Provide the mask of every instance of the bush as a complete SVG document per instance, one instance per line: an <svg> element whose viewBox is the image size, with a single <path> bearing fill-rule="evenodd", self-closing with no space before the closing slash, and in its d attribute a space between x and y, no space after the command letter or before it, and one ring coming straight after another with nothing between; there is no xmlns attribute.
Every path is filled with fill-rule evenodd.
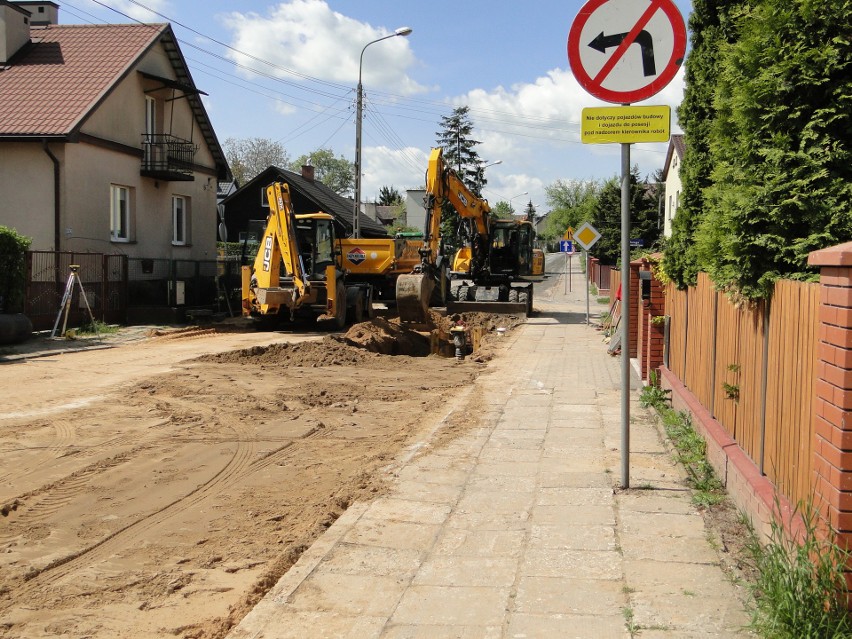
<svg viewBox="0 0 852 639"><path fill-rule="evenodd" d="M20 312L23 308L25 285L25 255L31 244L32 239L19 234L13 229L0 225L0 313Z"/></svg>

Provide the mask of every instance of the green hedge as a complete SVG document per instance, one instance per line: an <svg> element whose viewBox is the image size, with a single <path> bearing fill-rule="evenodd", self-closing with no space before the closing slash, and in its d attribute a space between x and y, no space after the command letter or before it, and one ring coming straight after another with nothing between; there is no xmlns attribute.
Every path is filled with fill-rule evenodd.
<svg viewBox="0 0 852 639"><path fill-rule="evenodd" d="M19 312L23 310L25 283L25 255L31 244L31 238L20 235L13 229L0 225L0 312L5 313Z"/></svg>

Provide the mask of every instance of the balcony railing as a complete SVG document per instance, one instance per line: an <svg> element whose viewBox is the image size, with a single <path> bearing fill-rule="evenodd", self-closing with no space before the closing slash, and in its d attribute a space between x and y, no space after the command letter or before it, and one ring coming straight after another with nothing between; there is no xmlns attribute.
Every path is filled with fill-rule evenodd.
<svg viewBox="0 0 852 639"><path fill-rule="evenodd" d="M143 158L141 175L167 181L190 181L194 179L193 163L194 157L198 149L198 145L168 134L143 134Z"/></svg>

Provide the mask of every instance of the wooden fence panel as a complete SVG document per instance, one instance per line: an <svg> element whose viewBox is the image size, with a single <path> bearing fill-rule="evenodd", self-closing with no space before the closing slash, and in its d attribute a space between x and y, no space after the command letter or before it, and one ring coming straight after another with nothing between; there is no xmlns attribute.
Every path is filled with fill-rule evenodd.
<svg viewBox="0 0 852 639"><path fill-rule="evenodd" d="M697 286L688 288L688 312L687 351L684 383L705 407L710 407L712 400L712 370L714 354L713 333L713 314L715 289L706 273L700 273Z"/></svg>
<svg viewBox="0 0 852 639"><path fill-rule="evenodd" d="M766 437L764 471L769 478L792 503L807 499L812 492L812 452L814 436L813 403L815 389L819 304L819 286L814 284L780 280L776 285L771 309L767 387Z"/></svg>
<svg viewBox="0 0 852 639"><path fill-rule="evenodd" d="M705 404L731 437L736 438L738 405L739 396L734 390L738 389L740 368L739 355L740 333L739 309L732 304L724 294L716 294L716 337L715 356L712 370L714 375L711 405Z"/></svg>
<svg viewBox="0 0 852 639"><path fill-rule="evenodd" d="M686 351L687 323L687 291L678 289L671 281L666 287L666 313L669 317L668 363L668 367L679 379L683 379L685 374L684 360Z"/></svg>
<svg viewBox="0 0 852 639"><path fill-rule="evenodd" d="M760 465L762 420L765 335L765 303L743 306L738 309L739 341L736 359L738 371L734 377L738 395L736 424L734 438L756 464Z"/></svg>

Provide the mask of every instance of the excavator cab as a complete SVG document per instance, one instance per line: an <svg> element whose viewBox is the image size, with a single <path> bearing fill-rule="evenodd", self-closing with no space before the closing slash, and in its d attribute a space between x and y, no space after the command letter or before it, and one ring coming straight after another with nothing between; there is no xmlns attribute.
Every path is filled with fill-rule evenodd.
<svg viewBox="0 0 852 639"><path fill-rule="evenodd" d="M302 261L309 280L325 280L327 267L335 263L333 221L324 217L318 217L310 215L297 215L295 229L298 246L299 257Z"/></svg>

